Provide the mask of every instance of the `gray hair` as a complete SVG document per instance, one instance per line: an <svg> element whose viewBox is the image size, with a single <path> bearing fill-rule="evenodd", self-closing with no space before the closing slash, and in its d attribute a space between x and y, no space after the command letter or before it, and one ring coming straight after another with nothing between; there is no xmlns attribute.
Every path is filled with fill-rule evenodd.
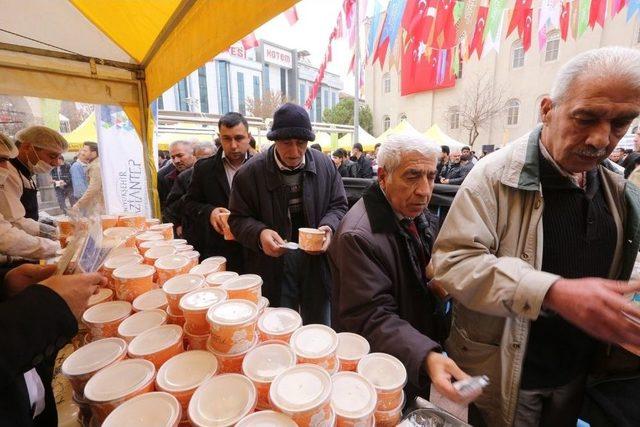
<svg viewBox="0 0 640 427"><path fill-rule="evenodd" d="M68 151L68 143L64 137L59 132L44 126L32 126L16 132L15 140L24 143L28 143L35 147L37 147L62 153Z"/></svg>
<svg viewBox="0 0 640 427"><path fill-rule="evenodd" d="M432 156L436 159L441 150L440 146L428 139L424 136L416 132L405 132L403 133L390 134L380 147L378 153L377 158L378 166L383 169L388 173L392 173L400 164L404 155L410 152L419 153L426 157Z"/></svg>
<svg viewBox="0 0 640 427"><path fill-rule="evenodd" d="M640 50L616 46L590 50L579 54L562 66L555 79L550 95L553 103L560 103L564 101L575 80L584 75L609 78L618 77L625 80L637 90L640 90Z"/></svg>
<svg viewBox="0 0 640 427"><path fill-rule="evenodd" d="M196 154L196 156L201 155L202 151L208 150L211 153L215 153L216 151L215 147L212 142L208 141L198 141L193 143L194 150L194 154Z"/></svg>
<svg viewBox="0 0 640 427"><path fill-rule="evenodd" d="M176 140L178 141L174 141L169 144L169 149L175 148L176 146L181 145L186 147L191 150L192 155L194 151L194 145L191 141L183 140Z"/></svg>

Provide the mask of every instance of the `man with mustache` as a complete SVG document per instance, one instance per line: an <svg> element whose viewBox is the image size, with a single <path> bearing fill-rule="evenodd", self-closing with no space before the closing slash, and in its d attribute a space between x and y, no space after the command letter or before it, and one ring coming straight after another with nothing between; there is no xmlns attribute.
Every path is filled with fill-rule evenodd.
<svg viewBox="0 0 640 427"><path fill-rule="evenodd" d="M476 165L458 192L436 242L433 257L435 280L455 298L452 329L446 346L449 356L471 375L488 375L491 383L477 402L488 425L495 426L575 426L582 404L587 379L596 367L593 363L600 355L632 357L619 346L640 345L640 324L629 319L640 318L640 308L623 295L640 290L640 282L630 280L639 250L640 190L603 165L640 111L640 51L618 47L610 47L583 52L565 64L557 75L550 94L540 102L542 125Z"/></svg>
<svg viewBox="0 0 640 427"><path fill-rule="evenodd" d="M439 340L443 338L436 315L437 299L428 283L427 269L439 222L437 217L426 209L433 191L436 172L436 157L440 152L440 148L417 133L391 135L381 146L378 156L378 180L366 190L363 196L346 215L337 231L329 252L330 263L334 282L332 297L332 325L336 330L358 333L369 341L372 352L382 352L394 355L407 367L408 383L406 390L408 402L417 394L429 399L429 386L430 382L444 395L455 401L463 400L452 384L452 380L468 378L452 360L441 354Z"/></svg>

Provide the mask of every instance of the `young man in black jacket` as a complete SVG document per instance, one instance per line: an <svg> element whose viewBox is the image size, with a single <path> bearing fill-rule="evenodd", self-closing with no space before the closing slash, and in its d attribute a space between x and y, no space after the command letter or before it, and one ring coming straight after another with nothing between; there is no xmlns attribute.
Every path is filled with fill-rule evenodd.
<svg viewBox="0 0 640 427"><path fill-rule="evenodd" d="M370 161L364 153L362 144L358 143L355 143L352 148L352 155L351 160L357 164L357 178L373 178L373 169Z"/></svg>
<svg viewBox="0 0 640 427"><path fill-rule="evenodd" d="M191 182L184 201L184 212L193 222L194 230L199 230L203 234L195 242L194 248L200 252L202 258L213 256L223 256L227 258L227 268L231 271L244 272L242 248L237 242L223 239L224 227L223 217L228 211L230 194L234 177L236 173L250 157L248 153L250 136L246 119L240 113L230 112L220 118L218 125L219 130L221 147L214 156L198 161L194 167Z"/></svg>

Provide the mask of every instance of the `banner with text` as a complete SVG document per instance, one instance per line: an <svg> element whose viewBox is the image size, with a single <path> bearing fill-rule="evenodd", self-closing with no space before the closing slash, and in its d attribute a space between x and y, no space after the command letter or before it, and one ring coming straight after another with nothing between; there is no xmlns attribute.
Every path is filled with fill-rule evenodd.
<svg viewBox="0 0 640 427"><path fill-rule="evenodd" d="M137 133L123 111L119 106L96 106L96 126L98 133L99 157L100 161L106 212L112 214L126 212L142 214L149 218L150 211L142 145Z"/></svg>

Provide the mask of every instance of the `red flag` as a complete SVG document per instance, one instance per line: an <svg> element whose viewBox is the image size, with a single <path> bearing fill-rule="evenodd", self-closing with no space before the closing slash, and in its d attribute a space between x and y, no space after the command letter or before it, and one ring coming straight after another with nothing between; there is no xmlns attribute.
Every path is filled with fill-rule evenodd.
<svg viewBox="0 0 640 427"><path fill-rule="evenodd" d="M296 24L299 18L298 17L297 11L295 5L291 7L291 8L284 12L284 14L290 26L292 26Z"/></svg>
<svg viewBox="0 0 640 427"><path fill-rule="evenodd" d="M524 52L527 52L531 45L532 25L532 13L534 9L530 8L525 11L524 25L523 32L521 35Z"/></svg>
<svg viewBox="0 0 640 427"><path fill-rule="evenodd" d="M247 50L254 48L259 46L259 42L255 36L253 32L248 35L244 37L241 41L242 44L244 49Z"/></svg>
<svg viewBox="0 0 640 427"><path fill-rule="evenodd" d="M477 51L478 56L479 60L481 58L484 44L484 31L488 14L488 7L480 6L478 9L477 18L473 38L468 50L469 57L471 57L474 50Z"/></svg>
<svg viewBox="0 0 640 427"><path fill-rule="evenodd" d="M567 39L569 27L571 11L570 6L571 8L571 3L568 1L562 4L562 11L560 17L560 23L561 37L563 41L566 41Z"/></svg>
<svg viewBox="0 0 640 427"><path fill-rule="evenodd" d="M532 0L516 0L511 18L507 32L507 38L515 28L518 28L518 33L522 38L522 32L525 26L526 17L527 11L531 8Z"/></svg>
<svg viewBox="0 0 640 427"><path fill-rule="evenodd" d="M591 2L589 14L589 26L593 29L597 22L603 29L604 25L604 22L606 14L606 0L592 0Z"/></svg>
<svg viewBox="0 0 640 427"><path fill-rule="evenodd" d="M350 74L354 73L355 67L355 52L352 56L350 63L349 70L348 69L348 74Z"/></svg>
<svg viewBox="0 0 640 427"><path fill-rule="evenodd" d="M610 16L613 18L614 17L626 6L627 0L613 0L611 4L611 12Z"/></svg>
<svg viewBox="0 0 640 427"><path fill-rule="evenodd" d="M432 46L439 46L449 48L453 46L456 42L456 37L455 24L453 16L454 9L456 2L453 0L440 0L438 3L437 14L435 20ZM438 43L438 39L442 33L443 35L443 39L442 44Z"/></svg>

